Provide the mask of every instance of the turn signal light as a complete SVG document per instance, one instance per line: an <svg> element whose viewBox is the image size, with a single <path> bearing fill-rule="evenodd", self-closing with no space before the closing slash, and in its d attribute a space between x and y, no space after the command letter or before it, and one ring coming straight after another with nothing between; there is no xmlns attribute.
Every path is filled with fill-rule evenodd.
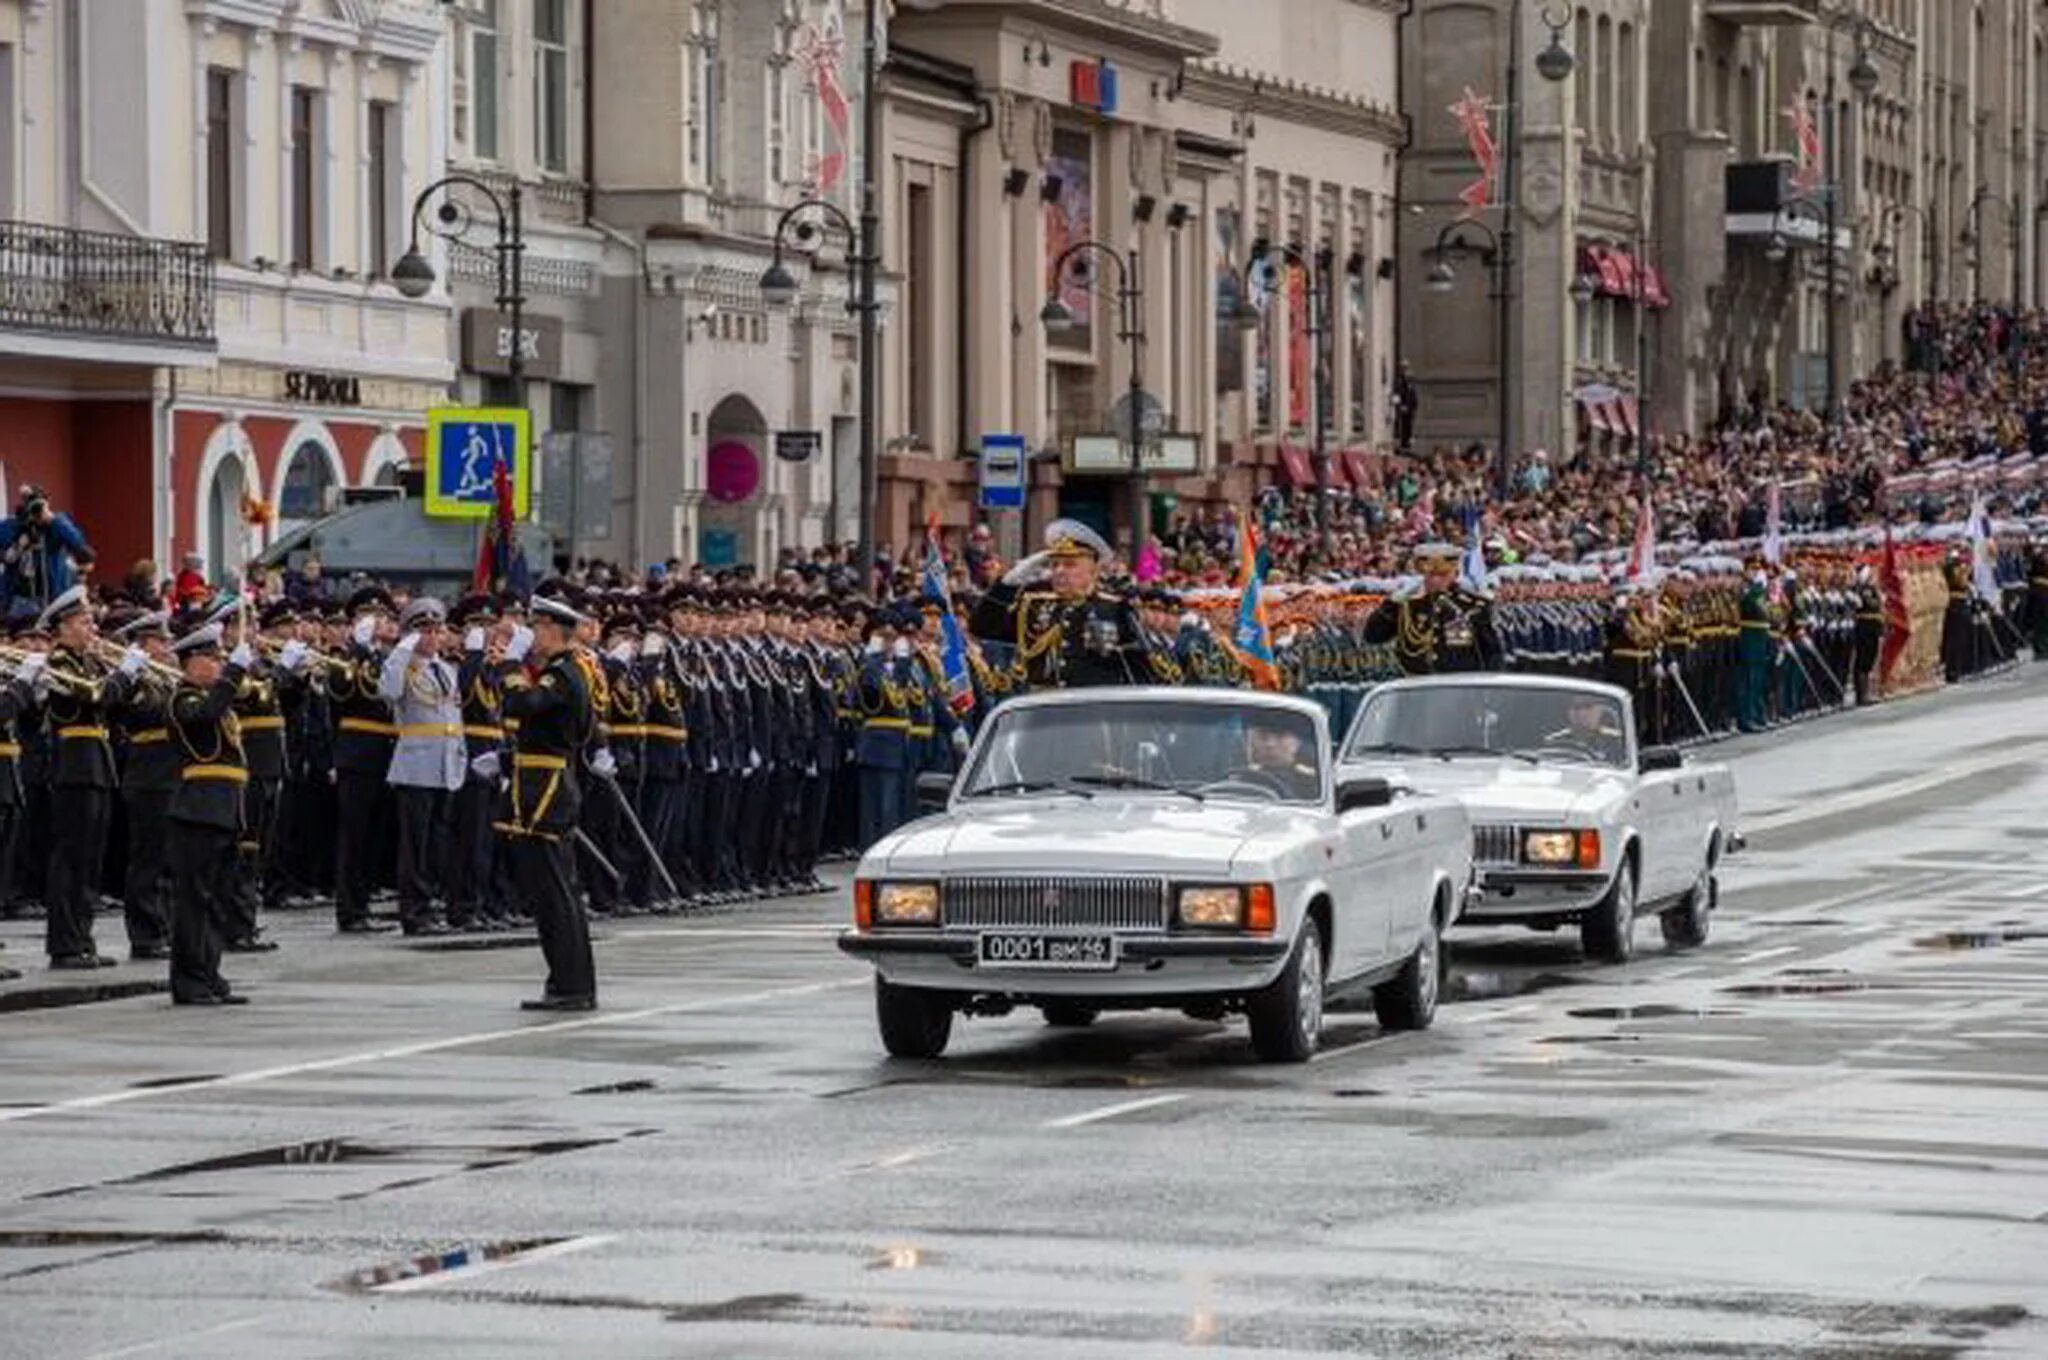
<svg viewBox="0 0 2048 1360"><path fill-rule="evenodd" d="M1259 883L1248 886L1245 908L1244 927L1247 931L1261 933L1272 933L1277 925L1274 890L1270 883Z"/></svg>
<svg viewBox="0 0 2048 1360"><path fill-rule="evenodd" d="M1591 870L1600 868L1601 859L1601 848L1599 831L1592 829L1582 829L1578 832L1577 845L1577 863L1580 868Z"/></svg>
<svg viewBox="0 0 2048 1360"><path fill-rule="evenodd" d="M874 883L870 880L856 879L853 884L854 923L856 929L863 932L869 930L872 924Z"/></svg>

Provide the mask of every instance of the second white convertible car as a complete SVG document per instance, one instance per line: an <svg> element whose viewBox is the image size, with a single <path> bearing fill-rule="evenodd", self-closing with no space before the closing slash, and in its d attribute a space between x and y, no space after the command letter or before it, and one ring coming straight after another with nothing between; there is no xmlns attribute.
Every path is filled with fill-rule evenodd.
<svg viewBox="0 0 2048 1360"><path fill-rule="evenodd" d="M1368 990L1383 1025L1420 1029L1433 1019L1443 970L1440 936L1462 908L1471 879L1471 832L1456 798L1396 793L1383 778L1337 780L1324 710L1300 699L1240 692L1141 688L1070 691L1011 700L991 715L958 779L920 788L945 808L884 838L863 857L854 887L855 922L840 947L875 964L878 1019L883 1043L894 1056L936 1057L947 1045L954 1016L1037 1006L1054 1025L1088 1024L1106 1009L1177 1008L1204 1019L1244 1012L1257 1053L1269 1061L1302 1061L1318 1047L1326 998Z"/></svg>

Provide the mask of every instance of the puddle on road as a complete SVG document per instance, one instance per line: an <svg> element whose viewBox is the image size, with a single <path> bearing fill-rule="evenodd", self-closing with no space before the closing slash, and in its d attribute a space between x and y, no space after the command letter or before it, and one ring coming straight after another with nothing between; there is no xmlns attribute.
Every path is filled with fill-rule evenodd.
<svg viewBox="0 0 2048 1360"><path fill-rule="evenodd" d="M939 1263L944 1258L923 1248L910 1245L887 1246L868 1260L864 1268L870 1271L900 1271L915 1270Z"/></svg>
<svg viewBox="0 0 2048 1360"><path fill-rule="evenodd" d="M571 1094L580 1096L622 1094L652 1091L657 1088L657 1084L653 1079L639 1078L592 1086L575 1090Z"/></svg>
<svg viewBox="0 0 2048 1360"><path fill-rule="evenodd" d="M218 1230L154 1232L118 1230L70 1229L0 1229L0 1249L62 1249L167 1244L212 1244L230 1241L227 1234Z"/></svg>
<svg viewBox="0 0 2048 1360"><path fill-rule="evenodd" d="M1665 1004L1647 1004L1636 1006L1589 1007L1569 1010L1567 1014L1572 1018L1610 1021L1673 1018L1701 1019L1737 1017L1745 1013L1737 1009L1727 1008L1688 1007Z"/></svg>
<svg viewBox="0 0 2048 1360"><path fill-rule="evenodd" d="M1384 1096L1388 1093L1380 1088L1359 1087L1355 1088L1336 1088L1329 1093L1333 1098L1345 1099L1375 1098Z"/></svg>
<svg viewBox="0 0 2048 1360"><path fill-rule="evenodd" d="M1779 982L1766 982L1734 985L1719 989L1725 994L1748 997L1784 997L1846 994L1885 990L1898 990L1898 984L1876 982L1840 977L1811 976Z"/></svg>
<svg viewBox="0 0 2048 1360"><path fill-rule="evenodd" d="M2048 930L2034 929L2009 929L1971 932L1953 932L1917 938L1911 942L1915 948L1938 951L1962 951L1994 948L2005 944L2048 939Z"/></svg>
<svg viewBox="0 0 2048 1360"><path fill-rule="evenodd" d="M1576 1045L1629 1043L1640 1042L1644 1036L1633 1034L1610 1033L1591 1035L1556 1035L1537 1038L1534 1042L1540 1045Z"/></svg>
<svg viewBox="0 0 2048 1360"><path fill-rule="evenodd" d="M1554 972L1543 972L1520 976L1499 972L1465 971L1453 969L1442 998L1449 1003L1511 999L1534 995L1566 987L1584 985L1585 979Z"/></svg>
<svg viewBox="0 0 2048 1360"><path fill-rule="evenodd" d="M1845 926L1848 922L1835 918L1803 918L1797 919L1755 922L1757 928L1832 928Z"/></svg>
<svg viewBox="0 0 2048 1360"><path fill-rule="evenodd" d="M774 1320L778 1315L797 1309L807 1302L805 1295L794 1293L769 1293L739 1296L716 1302L672 1308L665 1313L667 1321L683 1323L758 1322Z"/></svg>
<svg viewBox="0 0 2048 1360"><path fill-rule="evenodd" d="M196 1074L148 1079L130 1083L130 1089L163 1089L212 1081L221 1079L221 1074Z"/></svg>

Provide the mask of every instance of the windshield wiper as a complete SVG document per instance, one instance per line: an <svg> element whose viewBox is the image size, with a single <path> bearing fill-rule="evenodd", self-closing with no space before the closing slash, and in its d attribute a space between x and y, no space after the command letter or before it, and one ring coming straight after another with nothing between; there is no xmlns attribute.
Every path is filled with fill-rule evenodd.
<svg viewBox="0 0 2048 1360"><path fill-rule="evenodd" d="M1030 781L1020 780L993 784L972 790L965 796L973 798L1020 793L1060 792L1091 800L1093 795L1086 790L1067 784L1044 781Z"/></svg>
<svg viewBox="0 0 2048 1360"><path fill-rule="evenodd" d="M1454 756L1473 756L1515 758L1533 765L1541 763L1538 758L1523 751L1494 749L1480 746L1463 745L1436 748L1432 753L1442 759L1447 760Z"/></svg>
<svg viewBox="0 0 2048 1360"><path fill-rule="evenodd" d="M1201 803L1206 801L1205 796L1194 790L1133 776L1117 775L1109 776L1087 775L1075 775L1069 783L1091 787L1120 790L1133 790L1174 794Z"/></svg>
<svg viewBox="0 0 2048 1360"><path fill-rule="evenodd" d="M1379 753L1393 755L1428 755L1432 752L1420 747L1399 743L1371 743L1353 747L1351 754L1368 753Z"/></svg>

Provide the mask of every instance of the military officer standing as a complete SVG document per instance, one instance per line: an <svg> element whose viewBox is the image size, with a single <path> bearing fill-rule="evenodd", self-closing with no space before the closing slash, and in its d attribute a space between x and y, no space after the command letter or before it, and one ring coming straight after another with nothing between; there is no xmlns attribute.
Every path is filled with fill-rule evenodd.
<svg viewBox="0 0 2048 1360"><path fill-rule="evenodd" d="M445 609L439 600L426 595L409 601L399 617L401 636L381 666L377 693L393 707L397 734L387 778L394 791L398 831L397 885L400 922L406 935L440 935L449 929L435 907L440 876L436 861L453 796L467 780L468 758L457 669L441 655L446 638Z"/></svg>
<svg viewBox="0 0 2048 1360"><path fill-rule="evenodd" d="M378 818L397 737L389 702L380 691L382 665L379 638L388 626L393 603L389 593L374 585L354 592L348 605L352 620L344 653L329 660L326 677L336 728L333 751L337 810L334 896L338 929L345 933L378 933L391 928L370 916L369 899L383 847L378 832Z"/></svg>
<svg viewBox="0 0 2048 1360"><path fill-rule="evenodd" d="M112 714L125 736L126 754L121 773L121 795L126 824L126 855L122 883L123 902L132 959L139 961L169 959L170 923L168 841L170 806L180 783L181 751L169 728L171 689L153 683L136 686ZM170 656L167 613L141 614L116 629L116 639Z"/></svg>
<svg viewBox="0 0 2048 1360"><path fill-rule="evenodd" d="M498 628L497 607L488 595L472 594L458 601L447 613L450 634L461 633L462 649L456 672L468 769L450 804L451 853L444 866L443 893L450 926L456 929L501 928L510 924L510 909L497 892L493 871L495 838L491 825L497 793L497 769L505 743L497 670L504 644Z"/></svg>
<svg viewBox="0 0 2048 1360"><path fill-rule="evenodd" d="M181 761L179 786L171 801L169 848L174 880L170 989L174 1005L239 1005L247 999L231 991L218 969L226 933L230 931L239 841L243 826L242 797L248 776L233 705L238 684L254 660L247 643L238 646L222 667L220 626L209 623L173 643L184 675L170 701L169 724Z"/></svg>
<svg viewBox="0 0 2048 1360"><path fill-rule="evenodd" d="M1865 563L1855 567L1853 587L1854 619L1853 685L1857 706L1863 706L1872 702L1872 682L1879 661L1886 628L1886 616L1882 594L1875 582L1869 565Z"/></svg>
<svg viewBox="0 0 2048 1360"><path fill-rule="evenodd" d="M505 717L517 722L511 774L497 827L504 839L512 874L529 896L549 972L542 997L521 1002L522 1009L541 1011L587 1011L596 1007L596 980L587 919L573 886L568 840L581 815L580 763L596 732L597 720L585 672L574 657L575 635L584 617L565 601L537 595L532 602L531 625L517 628L508 642L502 676Z"/></svg>
<svg viewBox="0 0 2048 1360"><path fill-rule="evenodd" d="M1367 619L1361 636L1368 645L1391 644L1404 676L1495 671L1502 667L1502 650L1494 624L1492 602L1457 582L1458 549L1444 542L1417 546L1411 560L1421 575L1420 588L1397 594L1380 604Z"/></svg>
<svg viewBox="0 0 2048 1360"><path fill-rule="evenodd" d="M1134 607L1123 596L1102 588L1099 575L1113 553L1098 533L1078 521L1060 518L1045 528L1045 548L1011 568L983 599L971 615L970 632L985 641L1014 648L1013 668L1030 688L1141 684L1150 681L1148 653Z"/></svg>

